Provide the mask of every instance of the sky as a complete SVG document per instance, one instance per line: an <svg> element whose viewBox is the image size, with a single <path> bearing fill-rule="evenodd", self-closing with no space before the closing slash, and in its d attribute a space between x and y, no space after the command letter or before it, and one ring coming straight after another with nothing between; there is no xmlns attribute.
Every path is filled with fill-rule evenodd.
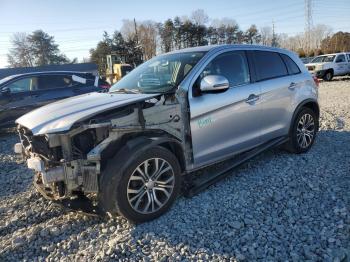
<svg viewBox="0 0 350 262"><path fill-rule="evenodd" d="M123 19L152 20L159 22L163 22L168 18L185 15L190 16L192 11L199 9L203 9L211 19L228 17L236 20L242 30L246 30L251 24L256 24L258 28L266 26L272 26L272 20L275 24L275 32L280 33L286 33L291 36L303 31L305 23L304 16L304 0L203 0L176 0L170 1L150 0L146 1L138 0L55 0L0 0L0 68L8 66L6 54L11 46L11 38L14 33L19 32L30 33L37 29L41 29L53 36L61 51L71 59L77 57L79 61L89 56L89 50L96 46L97 42L102 39L103 31L112 32L120 29ZM325 24L331 26L334 32L341 31L350 31L350 0L313 0L312 9L313 24Z"/></svg>

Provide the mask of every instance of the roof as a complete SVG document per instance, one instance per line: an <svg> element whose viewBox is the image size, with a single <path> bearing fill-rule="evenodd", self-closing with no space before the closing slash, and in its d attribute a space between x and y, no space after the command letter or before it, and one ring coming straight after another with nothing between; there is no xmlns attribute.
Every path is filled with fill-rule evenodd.
<svg viewBox="0 0 350 262"><path fill-rule="evenodd" d="M73 64L55 65L51 65L35 67L28 67L10 68L6 68L0 69L0 79L12 75L24 74L33 73L44 73L50 71L50 72L55 71L56 73L59 72L72 72L76 73L97 71L98 69L97 65L94 63L79 63L77 64Z"/></svg>
<svg viewBox="0 0 350 262"><path fill-rule="evenodd" d="M219 50L228 48L243 49L245 50L250 49L264 49L272 51L284 52L288 51L289 53L290 51L283 49L274 47L259 45L238 44L237 44L224 44L220 45L211 45L205 46L193 47L177 50L170 52L171 54L173 53L192 52L206 52L214 50Z"/></svg>
<svg viewBox="0 0 350 262"><path fill-rule="evenodd" d="M341 54L350 54L350 52L341 52L337 53L332 53L320 55L318 56L327 56Z"/></svg>
<svg viewBox="0 0 350 262"><path fill-rule="evenodd" d="M85 74L90 72L73 71L42 71L40 72L34 72L24 73L12 75L10 76L16 76L14 77L21 76L31 76L36 75L34 76L40 75L44 75L61 74Z"/></svg>

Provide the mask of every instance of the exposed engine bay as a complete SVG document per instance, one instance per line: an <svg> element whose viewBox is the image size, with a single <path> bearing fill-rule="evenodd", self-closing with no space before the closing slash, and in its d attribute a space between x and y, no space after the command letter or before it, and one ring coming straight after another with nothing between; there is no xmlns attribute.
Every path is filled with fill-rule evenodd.
<svg viewBox="0 0 350 262"><path fill-rule="evenodd" d="M27 161L27 166L36 172L34 183L39 191L46 197L53 200L61 200L82 195L96 195L99 191L99 178L106 164L113 155L130 140L140 136L152 139L164 136L177 141L179 146L185 149L186 131L182 120L183 114L179 100L175 93L159 95L147 100L104 111L88 119L74 123L69 131L51 134L33 135L31 131L18 124L18 129L22 145L15 145L15 151L22 154Z"/></svg>

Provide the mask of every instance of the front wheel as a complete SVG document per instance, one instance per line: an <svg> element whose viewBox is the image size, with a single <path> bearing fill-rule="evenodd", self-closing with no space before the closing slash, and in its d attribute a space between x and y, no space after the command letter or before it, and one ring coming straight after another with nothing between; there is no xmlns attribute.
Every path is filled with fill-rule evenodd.
<svg viewBox="0 0 350 262"><path fill-rule="evenodd" d="M136 223L140 223L154 219L165 213L173 203L179 193L181 182L180 183L181 170L177 158L168 150L160 146L156 146L145 150L139 150L130 156L131 160L126 163L120 168L115 163L120 163L120 159L113 159L108 165L103 176L109 180L101 189L101 196L100 201L103 206L109 206L107 212L120 214L130 221Z"/></svg>
<svg viewBox="0 0 350 262"><path fill-rule="evenodd" d="M323 80L327 81L331 81L333 77L333 75L332 71L327 71L323 77Z"/></svg>
<svg viewBox="0 0 350 262"><path fill-rule="evenodd" d="M286 145L287 150L293 153L304 153L308 151L314 143L317 131L318 131L318 118L315 112L309 108L302 108L297 115L293 123L292 124L290 133L289 140Z"/></svg>

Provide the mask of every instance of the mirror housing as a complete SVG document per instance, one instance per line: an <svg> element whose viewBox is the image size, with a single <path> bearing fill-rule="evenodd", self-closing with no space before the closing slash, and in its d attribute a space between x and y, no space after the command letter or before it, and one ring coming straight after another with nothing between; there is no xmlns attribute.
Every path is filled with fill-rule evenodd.
<svg viewBox="0 0 350 262"><path fill-rule="evenodd" d="M1 93L2 95L6 95L10 94L11 90L9 89L11 88L5 87L1 89Z"/></svg>
<svg viewBox="0 0 350 262"><path fill-rule="evenodd" d="M223 91L228 89L229 87L229 82L226 77L219 75L208 75L203 78L200 83L200 90L203 92Z"/></svg>

